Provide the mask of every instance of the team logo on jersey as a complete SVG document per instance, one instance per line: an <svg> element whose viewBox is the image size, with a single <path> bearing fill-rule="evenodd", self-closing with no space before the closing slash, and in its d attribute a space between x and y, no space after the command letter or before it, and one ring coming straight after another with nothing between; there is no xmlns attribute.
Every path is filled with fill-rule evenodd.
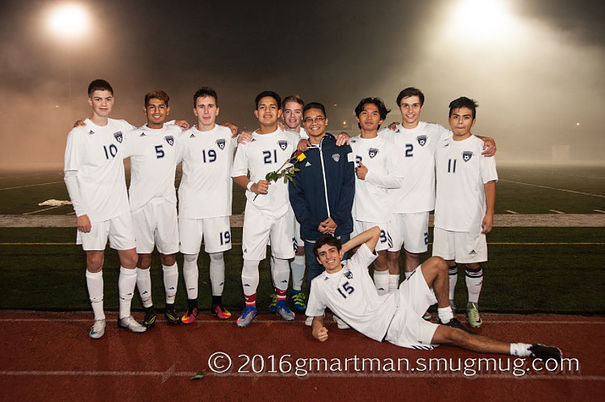
<svg viewBox="0 0 605 402"><path fill-rule="evenodd" d="M351 271L347 270L344 274L344 276L348 279L352 279L353 277L353 275Z"/></svg>
<svg viewBox="0 0 605 402"><path fill-rule="evenodd" d="M471 151L464 151L462 154L463 160L466 162L468 162L471 158L473 154Z"/></svg>
<svg viewBox="0 0 605 402"><path fill-rule="evenodd" d="M340 159L340 154L332 154L332 159L336 162L338 163Z"/></svg>
<svg viewBox="0 0 605 402"><path fill-rule="evenodd" d="M225 139L217 139L216 142L217 145L222 151L225 147L225 143L226 145Z"/></svg>
<svg viewBox="0 0 605 402"><path fill-rule="evenodd" d="M306 162L305 167L307 167L311 166L311 163L307 161L307 164Z"/></svg>
<svg viewBox="0 0 605 402"><path fill-rule="evenodd" d="M167 143L171 146L175 145L174 144L174 137L172 136L166 136L164 137Z"/></svg>
<svg viewBox="0 0 605 402"><path fill-rule="evenodd" d="M417 137L417 140L420 146L424 146L426 143L427 138L426 135L421 135Z"/></svg>
<svg viewBox="0 0 605 402"><path fill-rule="evenodd" d="M283 150L286 150L288 144L287 141L283 140L279 140L278 143L279 147Z"/></svg>
<svg viewBox="0 0 605 402"><path fill-rule="evenodd" d="M375 148L371 148L368 150L368 154L370 158L374 158L377 154L379 150Z"/></svg>
<svg viewBox="0 0 605 402"><path fill-rule="evenodd" d="M120 143L121 143L123 139L123 135L121 131L119 131L113 134L116 140Z"/></svg>

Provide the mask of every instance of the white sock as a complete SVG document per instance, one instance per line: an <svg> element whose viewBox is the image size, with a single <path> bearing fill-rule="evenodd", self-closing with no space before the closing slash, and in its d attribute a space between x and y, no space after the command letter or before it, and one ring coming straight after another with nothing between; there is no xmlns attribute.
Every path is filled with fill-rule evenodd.
<svg viewBox="0 0 605 402"><path fill-rule="evenodd" d="M449 267L449 298L450 300L454 300L455 291L458 275L457 265L452 267Z"/></svg>
<svg viewBox="0 0 605 402"><path fill-rule="evenodd" d="M192 300L197 299L198 295L198 287L199 273L197 264L198 254L184 254L183 272L183 276L185 283L187 294L187 299Z"/></svg>
<svg viewBox="0 0 605 402"><path fill-rule="evenodd" d="M140 294L141 300L143 307L147 308L153 305L151 290L151 281L150 268L144 269L136 268L137 279L136 284Z"/></svg>
<svg viewBox="0 0 605 402"><path fill-rule="evenodd" d="M289 261L285 259L274 258L274 263L272 267L272 274L273 282L276 288L285 291L288 289L289 278L290 274L290 270Z"/></svg>
<svg viewBox="0 0 605 402"><path fill-rule="evenodd" d="M94 319L97 320L105 319L104 311L103 306L103 301L104 285L103 280L102 271L95 273L86 270L85 276L90 300L94 315Z"/></svg>
<svg viewBox="0 0 605 402"><path fill-rule="evenodd" d="M445 324L449 322L453 317L454 319L453 312L451 306L447 306L449 307L440 308L436 309L438 310L438 316L441 322Z"/></svg>
<svg viewBox="0 0 605 402"><path fill-rule="evenodd" d="M241 276L244 295L248 296L252 296L256 293L259 281L259 271L258 267L260 261L254 260L248 260L244 259L243 267Z"/></svg>
<svg viewBox="0 0 605 402"><path fill-rule="evenodd" d="M411 276L414 271L405 271L405 278L406 280Z"/></svg>
<svg viewBox="0 0 605 402"><path fill-rule="evenodd" d="M222 251L217 253L209 253L210 261L209 269L212 292L212 296L222 296L224 288L225 272L225 264L223 255Z"/></svg>
<svg viewBox="0 0 605 402"><path fill-rule="evenodd" d="M290 264L292 275L292 289L296 291L300 291L302 289L302 285L305 272L305 255L295 255L294 259Z"/></svg>
<svg viewBox="0 0 605 402"><path fill-rule="evenodd" d="M510 355L514 356L525 357L531 356L531 351L530 353L529 348L533 345L522 343L511 343L510 346Z"/></svg>
<svg viewBox="0 0 605 402"><path fill-rule="evenodd" d="M483 270L481 269L473 271L474 270L465 269L465 278L468 294L468 302L478 304L478 302L482 286L483 278Z"/></svg>
<svg viewBox="0 0 605 402"><path fill-rule="evenodd" d="M389 274L389 280L388 278L389 286L389 291L392 292L393 292L397 290L399 286L400 275L398 274Z"/></svg>
<svg viewBox="0 0 605 402"><path fill-rule="evenodd" d="M135 290L137 279L137 274L136 269L128 269L121 266L118 281L119 303L119 315L120 319L130 316L131 304L132 298Z"/></svg>
<svg viewBox="0 0 605 402"><path fill-rule="evenodd" d="M375 285L379 295L383 295L387 293L389 289L389 275L388 270L380 271L374 270L373 277Z"/></svg>
<svg viewBox="0 0 605 402"><path fill-rule="evenodd" d="M165 292L166 302L168 304L174 304L175 300L175 296L177 291L179 274L178 270L178 266L176 262L171 266L162 265L163 275L163 279Z"/></svg>

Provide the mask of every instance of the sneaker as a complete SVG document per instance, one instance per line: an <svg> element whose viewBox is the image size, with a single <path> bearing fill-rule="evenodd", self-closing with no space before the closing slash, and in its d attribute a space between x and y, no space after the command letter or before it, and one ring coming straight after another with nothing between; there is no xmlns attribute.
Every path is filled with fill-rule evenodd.
<svg viewBox="0 0 605 402"><path fill-rule="evenodd" d="M293 290L290 294L290 300L294 308L297 312L304 313L306 310L306 302L304 293L301 292L303 291L295 291Z"/></svg>
<svg viewBox="0 0 605 402"><path fill-rule="evenodd" d="M422 318L427 321L431 321L432 317L432 314L428 311L426 311L423 316Z"/></svg>
<svg viewBox="0 0 605 402"><path fill-rule="evenodd" d="M459 329L474 335L475 333L470 330L463 325L459 320L454 317L449 322L445 323L444 323L440 320L437 322L441 325Z"/></svg>
<svg viewBox="0 0 605 402"><path fill-rule="evenodd" d="M268 308L271 313L275 313L276 311L277 298L277 294L275 293L274 292L271 296L271 301L268 307Z"/></svg>
<svg viewBox="0 0 605 402"><path fill-rule="evenodd" d="M192 308L188 308L187 312L181 317L181 322L185 324L192 324L196 319L198 314L198 310L196 306Z"/></svg>
<svg viewBox="0 0 605 402"><path fill-rule="evenodd" d="M94 321L93 325L90 330L89 334L90 338L94 339L98 339L100 338L104 335L106 324L106 320L104 319L100 319Z"/></svg>
<svg viewBox="0 0 605 402"><path fill-rule="evenodd" d="M528 348L531 353L531 357L544 360L545 361L552 359L559 362L562 360L562 353L560 349L553 346L549 346L541 344L533 344Z"/></svg>
<svg viewBox="0 0 605 402"><path fill-rule="evenodd" d="M482 324L482 320L481 320L477 306L475 303L469 303L467 306L467 318L469 325L473 328L480 328Z"/></svg>
<svg viewBox="0 0 605 402"><path fill-rule="evenodd" d="M288 307L285 300L283 300L276 303L276 314L280 316L283 319L287 321L291 321L295 319L295 315Z"/></svg>
<svg viewBox="0 0 605 402"><path fill-rule="evenodd" d="M150 329L154 327L156 322L157 315L153 307L154 306L147 308L143 309L145 310L145 316L143 321L143 325L148 329Z"/></svg>
<svg viewBox="0 0 605 402"><path fill-rule="evenodd" d="M212 305L211 310L217 317L218 319L222 320L226 320L230 318L231 317L231 313L221 305L219 304L215 304L217 305Z"/></svg>
<svg viewBox="0 0 605 402"><path fill-rule="evenodd" d="M166 306L165 313L165 317L168 325L179 325L181 322L181 317L179 317L175 309L174 305L170 306Z"/></svg>
<svg viewBox="0 0 605 402"><path fill-rule="evenodd" d="M337 325L338 329L344 330L345 329L349 329L350 327L348 324L338 317L339 316L334 315L333 317L334 321Z"/></svg>
<svg viewBox="0 0 605 402"><path fill-rule="evenodd" d="M250 325L257 315L257 310L255 306L246 306L242 312L242 315L238 318L236 323L238 327L242 328L246 327Z"/></svg>
<svg viewBox="0 0 605 402"><path fill-rule="evenodd" d="M307 316L305 320L305 325L310 327L312 326L313 318L315 317Z"/></svg>
<svg viewBox="0 0 605 402"><path fill-rule="evenodd" d="M129 317L122 318L118 320L118 327L121 328L130 330L131 332L138 333L142 333L146 331L148 329L143 325L142 325L135 320L132 316L127 316Z"/></svg>

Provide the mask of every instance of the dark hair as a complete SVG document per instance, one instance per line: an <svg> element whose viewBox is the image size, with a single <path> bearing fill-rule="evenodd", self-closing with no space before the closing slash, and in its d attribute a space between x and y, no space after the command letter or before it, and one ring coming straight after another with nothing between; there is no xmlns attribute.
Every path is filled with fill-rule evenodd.
<svg viewBox="0 0 605 402"><path fill-rule="evenodd" d="M300 96L296 95L290 95L292 96L288 96L283 99L282 104L285 108L286 103L291 102L295 102L304 107L305 106L304 102L301 98Z"/></svg>
<svg viewBox="0 0 605 402"><path fill-rule="evenodd" d="M147 107L151 99L157 99L164 102L168 107L169 97L164 91L160 90L149 91L145 96L145 107Z"/></svg>
<svg viewBox="0 0 605 402"><path fill-rule="evenodd" d="M216 91L212 88L204 86L203 86L194 93L193 98L193 106L195 109L197 100L200 97L207 97L209 96L214 98L217 107L218 105L218 97Z"/></svg>
<svg viewBox="0 0 605 402"><path fill-rule="evenodd" d="M465 97L460 97L450 102L449 107L449 117L451 117L454 109L458 109L464 107L469 108L472 112L472 118L475 119L476 115L476 108L478 107L478 103L472 99Z"/></svg>
<svg viewBox="0 0 605 402"><path fill-rule="evenodd" d="M421 106L423 106L424 102L424 95L419 89L412 87L408 87L401 91L397 97L396 102L399 108L402 99L405 98L413 96L418 96L420 101Z"/></svg>
<svg viewBox="0 0 605 402"><path fill-rule="evenodd" d="M106 80L100 79L95 79L89 84L88 88L88 92L87 92L89 97L92 96L93 92L97 90L105 90L109 91L113 96L113 89L110 84Z"/></svg>
<svg viewBox="0 0 605 402"><path fill-rule="evenodd" d="M324 105L318 102L311 102L307 104L306 104L303 109L303 116L305 112L310 109L317 109L321 110L324 115L324 117L328 117L327 116Z"/></svg>
<svg viewBox="0 0 605 402"><path fill-rule="evenodd" d="M316 242L313 251L315 256L318 258L318 249L327 244L336 247L338 251L340 251L342 247L342 245L341 241L332 235L322 235Z"/></svg>
<svg viewBox="0 0 605 402"><path fill-rule="evenodd" d="M390 110L387 109L384 103L380 98L374 97L368 97L362 99L356 107L355 110L355 114L358 118L363 109L366 104L374 104L378 109L380 115L380 119L383 120L385 119ZM361 126L358 122L358 127L361 128Z"/></svg>
<svg viewBox="0 0 605 402"><path fill-rule="evenodd" d="M282 107L281 97L275 92L273 91L263 91L256 96L255 101L255 110L258 109L258 104L262 98L267 97L272 97L276 101L278 109L281 109Z"/></svg>

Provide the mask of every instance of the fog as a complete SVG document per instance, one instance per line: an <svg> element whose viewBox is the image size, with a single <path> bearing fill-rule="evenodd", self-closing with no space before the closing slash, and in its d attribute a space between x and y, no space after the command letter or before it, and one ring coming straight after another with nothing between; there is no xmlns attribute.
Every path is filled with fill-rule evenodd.
<svg viewBox="0 0 605 402"><path fill-rule="evenodd" d="M494 14L473 14L477 7L463 8L468 0L444 1L420 1L348 2L345 10L342 2L312 1L292 5L279 2L198 2L82 1L90 15L91 24L88 33L67 39L59 39L50 34L44 22L50 8L60 2L11 0L2 2L0 18L0 92L4 101L0 113L0 137L5 151L0 161L0 169L61 168L66 135L75 120L89 115L85 89L92 79L105 78L113 84L116 100L113 115L137 125L145 123L142 108L144 92L163 88L171 97L172 117L193 121L190 96L201 85L213 86L219 92L220 121L231 121L250 129L256 128L252 112L254 95L268 88L285 95L299 94L307 101L319 101L328 106L329 130L354 129L353 108L363 96L381 96L392 110L386 121L400 120L395 101L398 92L409 85L420 88L427 95L422 119L447 125L447 103L463 94L480 102L474 133L496 138L499 161L604 162L605 141L599 115L605 108L605 51L602 1L589 1L571 4L561 1L494 1L502 7Z"/></svg>

